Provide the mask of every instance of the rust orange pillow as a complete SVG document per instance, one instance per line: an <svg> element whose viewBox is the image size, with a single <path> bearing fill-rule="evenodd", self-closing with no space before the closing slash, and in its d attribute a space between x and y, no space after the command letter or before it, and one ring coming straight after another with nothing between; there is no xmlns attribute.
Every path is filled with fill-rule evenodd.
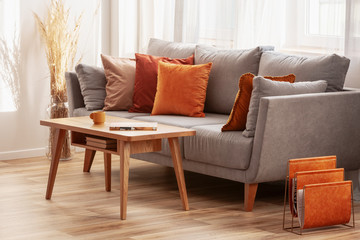
<svg viewBox="0 0 360 240"><path fill-rule="evenodd" d="M250 73L246 73L241 76L239 82L239 90L236 97L233 107L228 120L226 124L222 127L222 131L241 131L245 130L246 126L247 115L249 110L249 105L253 87L253 81L254 75ZM296 82L295 81L295 77L294 73L289 75L276 77L267 76L263 77L274 81L284 81L292 83Z"/></svg>
<svg viewBox="0 0 360 240"><path fill-rule="evenodd" d="M183 65L159 62L158 77L157 90L151 115L171 114L178 115L183 115L193 117L204 117L205 115L203 111L206 96L206 92L210 71L212 66L211 62L206 64L196 65Z"/></svg>
<svg viewBox="0 0 360 240"><path fill-rule="evenodd" d="M194 57L193 55L185 59L174 59L165 57L161 57L135 53L136 61L135 82L134 87L133 100L133 104L129 111L132 112L151 113L153 107L157 84L158 62L160 61L177 64L193 65L194 61Z"/></svg>

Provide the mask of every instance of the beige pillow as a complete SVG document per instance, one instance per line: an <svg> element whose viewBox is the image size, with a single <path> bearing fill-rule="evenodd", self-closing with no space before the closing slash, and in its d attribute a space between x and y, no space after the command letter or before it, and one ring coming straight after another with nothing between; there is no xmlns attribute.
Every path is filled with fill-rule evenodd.
<svg viewBox="0 0 360 240"><path fill-rule="evenodd" d="M132 106L133 90L134 90L135 72L136 64L135 59L123 58L114 57L101 54L101 57L105 73L107 83L106 84L106 96L104 102L104 106L103 110L128 110Z"/></svg>

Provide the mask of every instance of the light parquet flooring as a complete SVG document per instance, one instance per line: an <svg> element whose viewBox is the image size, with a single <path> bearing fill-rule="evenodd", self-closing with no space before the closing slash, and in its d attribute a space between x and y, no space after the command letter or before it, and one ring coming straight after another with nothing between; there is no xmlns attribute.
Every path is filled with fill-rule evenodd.
<svg viewBox="0 0 360 240"><path fill-rule="evenodd" d="M44 157L4 161L0 161L0 240L21 239L121 239L126 240L149 239L194 239L198 240L221 239L225 240L232 239L360 239L359 227L352 229L341 226L306 232L302 237L282 230L283 197L284 183L271 183L259 184L258 192L253 212L243 212L243 184L189 172L185 172L190 208L188 212L182 210L175 175L172 168L131 159L130 166L129 192L127 220L120 220L119 191L119 158L113 155L112 164L112 192L105 192L103 161L103 154L97 153L90 173L82 173L83 153L77 153L72 160L60 162L52 199L45 201L45 194L50 161ZM360 202L355 202L356 221L359 225L360 213Z"/></svg>

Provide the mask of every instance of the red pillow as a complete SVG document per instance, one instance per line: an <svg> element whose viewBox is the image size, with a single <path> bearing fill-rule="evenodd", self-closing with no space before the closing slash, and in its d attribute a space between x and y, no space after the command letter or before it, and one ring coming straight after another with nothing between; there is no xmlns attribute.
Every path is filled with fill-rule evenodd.
<svg viewBox="0 0 360 240"><path fill-rule="evenodd" d="M136 64L135 81L133 99L133 104L129 111L132 112L151 113L153 106L156 92L157 84L158 62L161 61L169 63L188 65L193 65L194 61L194 57L193 55L185 59L174 59L165 57L161 57L136 53L135 55L136 59Z"/></svg>

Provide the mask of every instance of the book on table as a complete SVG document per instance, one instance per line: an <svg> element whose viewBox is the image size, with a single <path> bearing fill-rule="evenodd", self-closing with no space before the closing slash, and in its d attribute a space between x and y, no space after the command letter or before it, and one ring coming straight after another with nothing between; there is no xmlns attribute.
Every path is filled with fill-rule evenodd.
<svg viewBox="0 0 360 240"><path fill-rule="evenodd" d="M157 129L158 123L156 122L111 122L110 125L109 130L126 131L126 130L131 131L137 130L152 131L156 131Z"/></svg>
<svg viewBox="0 0 360 240"><path fill-rule="evenodd" d="M117 140L115 139L106 138L102 137L94 136L86 136L86 143L88 146L97 147L105 149L113 149L117 147Z"/></svg>

